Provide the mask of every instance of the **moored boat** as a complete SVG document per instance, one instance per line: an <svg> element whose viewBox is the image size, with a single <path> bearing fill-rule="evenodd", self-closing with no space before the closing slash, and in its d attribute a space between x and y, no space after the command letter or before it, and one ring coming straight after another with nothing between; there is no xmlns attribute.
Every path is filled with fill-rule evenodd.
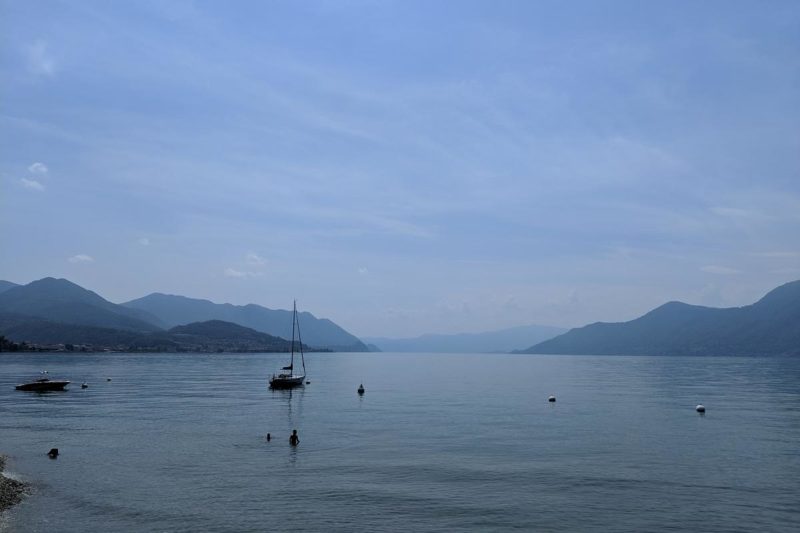
<svg viewBox="0 0 800 533"><path fill-rule="evenodd" d="M30 382L18 385L14 388L17 390L38 392L63 391L70 381L66 380L51 380L48 378L40 378L40 379Z"/></svg>
<svg viewBox="0 0 800 533"><path fill-rule="evenodd" d="M306 374L302 341L301 339L299 323L295 300L293 310L293 328L291 344L291 359L289 365L282 367L280 372L271 376L269 380L269 386L273 389L287 389L302 386L305 380ZM295 335L297 338L302 367L302 374L294 374L294 367L295 340Z"/></svg>

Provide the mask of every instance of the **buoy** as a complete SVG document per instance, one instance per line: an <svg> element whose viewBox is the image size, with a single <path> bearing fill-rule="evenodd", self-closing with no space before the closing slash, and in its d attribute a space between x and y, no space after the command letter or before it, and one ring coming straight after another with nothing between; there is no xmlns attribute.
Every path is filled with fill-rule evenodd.
<svg viewBox="0 0 800 533"><path fill-rule="evenodd" d="M363 395L365 391L363 384L360 384L360 385L357 391L359 395Z"/></svg>
<svg viewBox="0 0 800 533"><path fill-rule="evenodd" d="M112 378L108 377L107 380L108 382L112 381Z"/></svg>
<svg viewBox="0 0 800 533"><path fill-rule="evenodd" d="M551 396L548 397L548 402L552 402L551 403L556 401L556 397L551 395Z"/></svg>
<svg viewBox="0 0 800 533"><path fill-rule="evenodd" d="M309 381L304 382L307 384L308 384L312 383Z"/></svg>
<svg viewBox="0 0 800 533"><path fill-rule="evenodd" d="M84 389L88 388L88 387L87 383L83 382L85 383L82 383L81 388Z"/></svg>
<svg viewBox="0 0 800 533"><path fill-rule="evenodd" d="M52 459L54 459L59 455L59 451L58 448L52 448L48 453L47 455Z"/></svg>
<svg viewBox="0 0 800 533"><path fill-rule="evenodd" d="M698 405L695 408L698 413L705 413L706 409L702 404Z"/></svg>
<svg viewBox="0 0 800 533"><path fill-rule="evenodd" d="M269 433L267 433L266 438L267 442L271 441L271 434Z"/></svg>

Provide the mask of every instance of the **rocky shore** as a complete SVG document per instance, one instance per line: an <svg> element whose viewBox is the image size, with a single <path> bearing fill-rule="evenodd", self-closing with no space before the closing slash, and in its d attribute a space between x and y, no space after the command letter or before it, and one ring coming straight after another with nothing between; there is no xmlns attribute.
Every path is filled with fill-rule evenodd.
<svg viewBox="0 0 800 533"><path fill-rule="evenodd" d="M0 513L20 502L27 491L28 487L25 483L12 479L6 477L2 475L4 468L6 457L0 454Z"/></svg>

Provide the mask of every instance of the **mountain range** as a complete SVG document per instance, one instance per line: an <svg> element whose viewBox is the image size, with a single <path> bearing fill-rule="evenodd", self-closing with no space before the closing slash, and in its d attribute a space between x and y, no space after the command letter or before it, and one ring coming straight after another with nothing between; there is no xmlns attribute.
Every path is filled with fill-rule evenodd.
<svg viewBox="0 0 800 533"><path fill-rule="evenodd" d="M733 308L714 308L692 305L680 302L669 302L632 321L619 323L596 323L572 330L555 338L544 341L520 352L534 354L659 355L800 355L800 280L785 284L771 291L754 304Z"/></svg>
<svg viewBox="0 0 800 533"><path fill-rule="evenodd" d="M564 328L535 325L528 325L487 332L477 333L445 334L428 334L412 338L395 338L371 337L361 339L366 343L373 345L382 351L403 352L413 352L458 353L470 352L477 353L505 353L525 346L529 346L561 334L568 331Z"/></svg>
<svg viewBox="0 0 800 533"><path fill-rule="evenodd" d="M124 308L152 316L167 327L203 321L218 320L230 322L272 335L287 339L292 337L292 311L270 309L254 304L241 306L229 304L219 304L206 300L189 298L182 296L155 293L121 304ZM357 338L328 319L319 319L307 312L300 312L298 317L303 341L311 346L322 347L335 351L367 351L366 346Z"/></svg>
<svg viewBox="0 0 800 533"><path fill-rule="evenodd" d="M278 351L289 345L291 334L292 311L272 310L257 305L235 306L176 296L154 294L121 305L112 303L93 292L64 279L45 278L25 285L18 285L8 282L0 282L0 333L12 340L49 344L89 344L101 346L147 346L155 349L159 346L170 347L187 344L189 332L175 327L195 323L190 333L198 338L213 339L223 328L227 337L215 339L216 347L222 347L224 340L235 349L238 340L249 339L260 346L273 347ZM367 347L357 338L327 319L319 319L307 312L298 315L304 344L312 348L333 351L367 351Z"/></svg>
<svg viewBox="0 0 800 533"><path fill-rule="evenodd" d="M18 286L17 284L3 280L0 280L0 293L12 288Z"/></svg>
<svg viewBox="0 0 800 533"><path fill-rule="evenodd" d="M145 351L283 351L290 348L292 311L267 309L254 304L239 306L157 293L122 304L115 304L65 279L44 278L23 286L0 280L0 335L11 341L44 344L66 344L138 349ZM562 333L556 328L529 326L476 334L444 335L425 335L411 339L370 338L365 340L385 351L438 352L487 352L506 351L529 343L533 346L516 353L542 354L653 355L800 355L800 280L775 288L754 304L735 308L715 308L669 302L634 320L618 323L596 323ZM364 343L331 321L303 312L299 317L305 348L334 351L369 351Z"/></svg>

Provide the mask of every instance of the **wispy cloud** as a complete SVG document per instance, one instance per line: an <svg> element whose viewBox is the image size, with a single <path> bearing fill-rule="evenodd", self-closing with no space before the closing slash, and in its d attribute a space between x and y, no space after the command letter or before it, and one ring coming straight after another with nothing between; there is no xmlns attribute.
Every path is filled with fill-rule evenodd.
<svg viewBox="0 0 800 533"><path fill-rule="evenodd" d="M723 266L713 265L708 265L701 267L701 271L708 273L722 275L730 275L737 274L741 273L741 271L731 268Z"/></svg>
<svg viewBox="0 0 800 533"><path fill-rule="evenodd" d="M150 244L150 239L146 237L143 237L137 240L138 243L143 246L149 246Z"/></svg>
<svg viewBox="0 0 800 533"><path fill-rule="evenodd" d="M33 175L37 175L41 176L47 174L49 170L47 166L43 163L39 162L34 162L28 167L28 171Z"/></svg>
<svg viewBox="0 0 800 533"><path fill-rule="evenodd" d="M40 191L44 191L45 187L38 178L46 177L48 173L48 168L44 163L38 162L33 162L28 168L28 172L31 177L27 178L21 178L20 181L23 187L31 190Z"/></svg>
<svg viewBox="0 0 800 533"><path fill-rule="evenodd" d="M88 255L84 254L78 254L68 258L68 262L75 264L84 263L89 263L94 262L94 258Z"/></svg>
<svg viewBox="0 0 800 533"><path fill-rule="evenodd" d="M31 190L40 191L44 191L45 187L39 181L31 179L25 178L21 178L20 181L23 187Z"/></svg>
<svg viewBox="0 0 800 533"><path fill-rule="evenodd" d="M260 277L264 274L258 272L246 271L242 271L234 269L229 267L224 270L224 276L226 277L242 279L248 279Z"/></svg>
<svg viewBox="0 0 800 533"><path fill-rule="evenodd" d="M27 47L27 59L28 69L31 73L39 75L52 76L55 72L55 61L49 53L47 43L42 40L38 40Z"/></svg>
<svg viewBox="0 0 800 533"><path fill-rule="evenodd" d="M358 273L362 275L364 275L368 274L369 270L365 267L362 267L358 268Z"/></svg>
<svg viewBox="0 0 800 533"><path fill-rule="evenodd" d="M267 260L254 252L248 252L245 257L246 264L254 266L262 266L266 264Z"/></svg>

